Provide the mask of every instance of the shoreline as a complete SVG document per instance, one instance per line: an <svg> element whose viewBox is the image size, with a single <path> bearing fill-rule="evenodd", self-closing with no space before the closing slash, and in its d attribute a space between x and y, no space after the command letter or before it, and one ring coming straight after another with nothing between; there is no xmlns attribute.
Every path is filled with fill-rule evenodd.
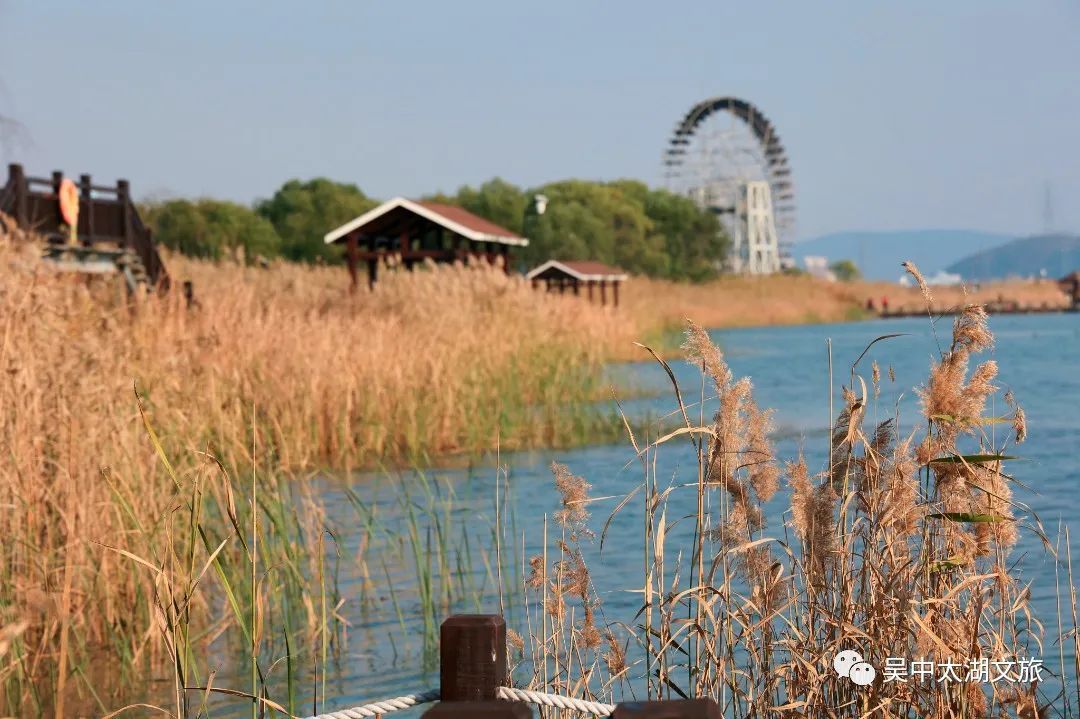
<svg viewBox="0 0 1080 719"><path fill-rule="evenodd" d="M626 282L624 311L636 320L639 336L650 337L670 333L674 327L681 333L686 317L711 330L755 327L805 325L859 321L881 317L880 306L887 303L890 312L884 317L927 315L926 302L918 288L873 281L830 282L805 275L775 275L760 277L722 277L699 285L635 277ZM1009 311L1069 311L1073 304L1054 280L1011 280L981 284L969 290L962 286L934 287L934 307L933 314L950 314L969 304L983 304L991 315Z"/></svg>

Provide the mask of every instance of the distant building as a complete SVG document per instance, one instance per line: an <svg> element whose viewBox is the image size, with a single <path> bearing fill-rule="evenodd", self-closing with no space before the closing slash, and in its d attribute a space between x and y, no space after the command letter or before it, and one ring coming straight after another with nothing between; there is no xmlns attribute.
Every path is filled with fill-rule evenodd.
<svg viewBox="0 0 1080 719"><path fill-rule="evenodd" d="M963 281L961 275L942 270L926 278L927 284L941 286L960 285Z"/></svg>
<svg viewBox="0 0 1080 719"><path fill-rule="evenodd" d="M925 277L926 283L932 286L953 286L962 284L964 280L961 275L947 272L940 269L937 273ZM898 283L903 286L911 286L912 281L909 275L905 274L898 279Z"/></svg>
<svg viewBox="0 0 1080 719"><path fill-rule="evenodd" d="M826 280L832 282L836 282L836 275L829 268L828 258L821 256L803 256L803 262L807 273L816 278Z"/></svg>

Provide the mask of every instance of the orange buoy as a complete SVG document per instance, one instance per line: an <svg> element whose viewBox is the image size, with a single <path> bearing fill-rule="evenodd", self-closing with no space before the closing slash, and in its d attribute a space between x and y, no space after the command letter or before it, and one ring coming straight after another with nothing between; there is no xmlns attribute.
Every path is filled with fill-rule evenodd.
<svg viewBox="0 0 1080 719"><path fill-rule="evenodd" d="M75 184L70 178L64 178L61 182L59 189L59 199L61 216L70 229L70 240L72 244L77 242L77 229L79 209L79 193Z"/></svg>

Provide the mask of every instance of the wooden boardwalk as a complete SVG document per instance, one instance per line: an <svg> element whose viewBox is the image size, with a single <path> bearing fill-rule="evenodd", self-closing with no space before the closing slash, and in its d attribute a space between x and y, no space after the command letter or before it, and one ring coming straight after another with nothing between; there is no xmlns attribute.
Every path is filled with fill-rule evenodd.
<svg viewBox="0 0 1080 719"><path fill-rule="evenodd" d="M1067 313L1080 312L1080 303L1075 302L1071 305L1053 305L1046 303L1039 305L1024 305L1006 302L1007 303L988 303L984 305L988 315L1006 315ZM925 307L916 309L905 307L894 310L877 311L876 315L881 319L900 318L926 317L928 312ZM959 314L963 307L953 306L942 308L932 308L932 314L936 316L946 316Z"/></svg>
<svg viewBox="0 0 1080 719"><path fill-rule="evenodd" d="M103 271L110 262L132 282L144 284L153 289L168 290L170 279L149 228L145 226L131 197L130 186L126 180L118 180L115 186L94 184L89 175L82 175L77 186L79 208L75 231L77 242L70 245L70 230L65 226L60 204L60 189L64 179L62 172L55 172L48 178L27 176L20 164L10 164L7 183L0 186L0 211L11 216L22 230L41 234L48 244L46 257L62 268L94 273Z"/></svg>

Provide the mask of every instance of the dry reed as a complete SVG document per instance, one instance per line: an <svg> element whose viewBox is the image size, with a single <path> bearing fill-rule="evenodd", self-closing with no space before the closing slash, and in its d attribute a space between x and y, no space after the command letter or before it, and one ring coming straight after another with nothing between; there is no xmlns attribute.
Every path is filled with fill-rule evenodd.
<svg viewBox="0 0 1080 719"><path fill-rule="evenodd" d="M730 717L912 717L940 719L1049 716L1052 706L1068 717L1076 707L1067 692L1048 694L1038 681L1025 680L996 683L963 681L976 663L1037 657L1049 648L1009 553L1023 522L1050 546L1037 519L1012 497L1012 477L1005 472L1010 441L987 429L995 423L1012 423L1014 442L1023 442L1027 432L1025 414L1010 393L1004 398L1012 417L986 417L987 402L995 393L996 364L990 359L971 366L993 343L985 309L961 294L962 309L953 322L952 334L919 391L924 431L898 437L897 417L868 426L866 408L876 398L882 370L873 363L869 384L854 365L831 433L829 465L814 477L801 457L785 465L791 500L787 522L765 516L764 505L776 487L776 459L767 438L768 416L756 409L748 379L736 379L700 325L689 324L685 349L688 360L700 367L720 408L709 425L693 426L679 391L675 394L685 426L642 446L630 435L645 474L643 485L620 501L616 514L643 488L643 585L619 588L642 593L638 615L600 627L607 651L586 651L570 613L562 608L543 624L532 622L533 670L532 687L615 701L616 688L645 687L647 698L712 697ZM688 437L698 458L698 481L674 481L661 490L654 457L666 443ZM884 681L889 656L913 661L959 662L960 678L950 682ZM877 670L877 679L864 688L836 675L831 658L844 649L857 649ZM672 494L684 491L697 492L696 529L675 533L667 507ZM559 582L543 581L525 585L526 596L542 591L548 605L562 606L572 598ZM1062 601L1077 614L1075 592L1058 587ZM1077 644L1075 621L1056 642ZM556 480L564 496L568 468L556 466ZM533 561L534 577L550 575L540 556ZM931 289L918 281L927 308L935 301ZM1063 690L1076 683L1076 674L1063 678ZM561 543L557 569L568 549ZM591 613L604 610L593 600Z"/></svg>

